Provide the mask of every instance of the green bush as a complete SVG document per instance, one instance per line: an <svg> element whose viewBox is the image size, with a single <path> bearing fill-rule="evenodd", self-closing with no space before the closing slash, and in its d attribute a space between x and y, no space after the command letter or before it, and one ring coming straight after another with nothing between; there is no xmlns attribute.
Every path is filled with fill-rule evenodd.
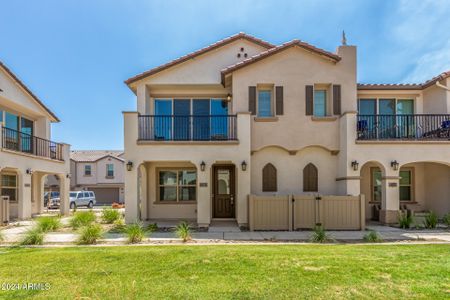
<svg viewBox="0 0 450 300"><path fill-rule="evenodd" d="M5 237L3 231L0 231L0 242L4 241L5 239Z"/></svg>
<svg viewBox="0 0 450 300"><path fill-rule="evenodd" d="M91 224L81 227L80 231L80 235L78 239L78 244L94 244L101 238L103 233L102 228L99 224L92 224L91 222Z"/></svg>
<svg viewBox="0 0 450 300"><path fill-rule="evenodd" d="M447 224L445 225L450 226L450 213L446 213L448 214L444 215L443 220L444 224Z"/></svg>
<svg viewBox="0 0 450 300"><path fill-rule="evenodd" d="M70 225L73 229L77 229L83 226L86 226L91 224L95 222L96 221L96 217L93 211L89 210L90 211L80 211L76 212L72 218L70 220Z"/></svg>
<svg viewBox="0 0 450 300"><path fill-rule="evenodd" d="M411 214L406 211L399 211L398 217L398 221L400 226L400 228L406 229L410 228L411 225L413 221L413 218Z"/></svg>
<svg viewBox="0 0 450 300"><path fill-rule="evenodd" d="M176 230L175 230L178 237L182 239L183 242L186 242L191 239L191 229L188 223L184 221L182 221L176 226Z"/></svg>
<svg viewBox="0 0 450 300"><path fill-rule="evenodd" d="M365 234L363 238L365 242L375 243L383 241L379 234L375 231L371 230L366 234Z"/></svg>
<svg viewBox="0 0 450 300"><path fill-rule="evenodd" d="M38 229L39 228L44 232L55 231L62 227L61 221L59 217L47 216L42 216L44 217L39 217L36 221Z"/></svg>
<svg viewBox="0 0 450 300"><path fill-rule="evenodd" d="M124 231L127 237L128 241L128 243L132 243L132 244L141 242L145 234L145 229L142 224L143 223L137 222L135 222L135 223L127 225Z"/></svg>
<svg viewBox="0 0 450 300"><path fill-rule="evenodd" d="M42 229L36 226L28 230L23 238L20 242L21 245L42 245L44 241L44 237L45 233L42 230Z"/></svg>
<svg viewBox="0 0 450 300"><path fill-rule="evenodd" d="M158 230L158 227L156 223L151 223L153 224L149 224L146 229L146 231L153 233L154 232Z"/></svg>
<svg viewBox="0 0 450 300"><path fill-rule="evenodd" d="M121 214L120 213L117 209L109 208L105 208L102 210L102 214L101 217L103 222L108 224L112 224L117 220L121 218Z"/></svg>
<svg viewBox="0 0 450 300"><path fill-rule="evenodd" d="M326 232L323 227L322 225L316 225L314 229L314 231L310 239L311 242L318 243L332 242L333 240Z"/></svg>
<svg viewBox="0 0 450 300"><path fill-rule="evenodd" d="M429 229L433 229L436 228L438 222L438 218L436 214L434 212L430 211L425 217L424 223L425 227Z"/></svg>

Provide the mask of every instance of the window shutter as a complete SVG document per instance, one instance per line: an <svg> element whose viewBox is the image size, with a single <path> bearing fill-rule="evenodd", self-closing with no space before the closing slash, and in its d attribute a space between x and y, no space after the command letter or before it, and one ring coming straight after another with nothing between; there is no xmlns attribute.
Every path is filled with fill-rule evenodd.
<svg viewBox="0 0 450 300"><path fill-rule="evenodd" d="M333 85L333 113L336 115L340 115L341 113L341 85Z"/></svg>
<svg viewBox="0 0 450 300"><path fill-rule="evenodd" d="M317 192L318 190L318 171L315 165L311 163L309 163L303 170L303 191L306 192Z"/></svg>
<svg viewBox="0 0 450 300"><path fill-rule="evenodd" d="M309 85L305 86L305 111L306 115L313 115L313 96L314 88L312 85Z"/></svg>
<svg viewBox="0 0 450 300"><path fill-rule="evenodd" d="M249 97L248 102L249 100L249 112L252 114L250 115L255 115L256 113L256 86L249 86Z"/></svg>
<svg viewBox="0 0 450 300"><path fill-rule="evenodd" d="M276 192L277 190L277 171L275 167L270 163L269 163L264 166L262 173L263 182L262 191L265 192Z"/></svg>
<svg viewBox="0 0 450 300"><path fill-rule="evenodd" d="M276 89L276 115L283 115L284 111L283 98L283 86L277 86Z"/></svg>

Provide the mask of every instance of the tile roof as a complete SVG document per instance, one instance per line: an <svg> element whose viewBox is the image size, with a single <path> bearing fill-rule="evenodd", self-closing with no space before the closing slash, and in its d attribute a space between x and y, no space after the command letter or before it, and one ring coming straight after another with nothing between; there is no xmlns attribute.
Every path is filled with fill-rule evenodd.
<svg viewBox="0 0 450 300"><path fill-rule="evenodd" d="M124 159L120 156L122 156L124 152L120 150L73 150L70 154L70 158L75 161L80 162L94 162L99 160L105 157L110 156L118 159L122 161L124 161Z"/></svg>
<svg viewBox="0 0 450 300"><path fill-rule="evenodd" d="M271 48L275 47L275 45L242 32L239 33L221 40L201 49L178 58L167 63L151 69L128 79L124 82L128 85L132 84L134 82L164 70L181 63L218 48L235 41L239 39L245 39L261 46L265 48Z"/></svg>
<svg viewBox="0 0 450 300"><path fill-rule="evenodd" d="M299 40L295 38L293 41L287 42L275 47L269 49L253 56L247 59L230 66L221 70L222 76L223 76L231 72L241 68L265 58L294 46L300 47L315 54L325 57L332 60L332 61L337 62L341 60L341 57L335 54L322 49L318 48L307 43Z"/></svg>
<svg viewBox="0 0 450 300"><path fill-rule="evenodd" d="M24 83L1 61L0 62L0 66L8 75L12 77L14 81L15 81L33 98L39 105L53 117L56 122L60 121L56 115L46 106L44 104Z"/></svg>
<svg viewBox="0 0 450 300"><path fill-rule="evenodd" d="M446 71L436 76L431 79L424 82L425 83L411 84L364 84L358 83L357 88L359 90L422 90L427 88L433 85L437 82L445 79L450 77L450 71Z"/></svg>

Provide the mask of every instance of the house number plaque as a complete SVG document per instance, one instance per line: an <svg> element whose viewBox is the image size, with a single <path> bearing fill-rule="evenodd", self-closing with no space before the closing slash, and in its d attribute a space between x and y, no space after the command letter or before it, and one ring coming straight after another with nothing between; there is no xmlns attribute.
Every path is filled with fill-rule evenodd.
<svg viewBox="0 0 450 300"><path fill-rule="evenodd" d="M395 182L390 182L389 185L389 187L397 187L397 183Z"/></svg>
<svg viewBox="0 0 450 300"><path fill-rule="evenodd" d="M209 185L205 182L202 182L198 184L200 185L198 186L202 187L206 187Z"/></svg>

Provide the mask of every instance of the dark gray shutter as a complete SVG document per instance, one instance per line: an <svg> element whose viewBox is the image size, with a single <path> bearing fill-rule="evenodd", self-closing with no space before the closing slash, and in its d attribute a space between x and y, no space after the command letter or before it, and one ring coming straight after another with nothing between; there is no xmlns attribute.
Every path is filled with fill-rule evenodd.
<svg viewBox="0 0 450 300"><path fill-rule="evenodd" d="M276 97L276 115L283 115L284 111L283 98L283 86L277 86L275 91Z"/></svg>
<svg viewBox="0 0 450 300"><path fill-rule="evenodd" d="M277 190L277 171L275 167L270 163L269 163L264 166L264 167L262 171L262 176L263 180L262 185L262 191L265 192L276 192Z"/></svg>
<svg viewBox="0 0 450 300"><path fill-rule="evenodd" d="M305 111L306 115L313 115L313 106L314 88L312 85L309 85L305 86Z"/></svg>
<svg viewBox="0 0 450 300"><path fill-rule="evenodd" d="M249 86L249 100L248 98L249 104L249 112L253 115L257 114L256 113L256 86Z"/></svg>
<svg viewBox="0 0 450 300"><path fill-rule="evenodd" d="M339 85L333 85L333 111L334 115L340 115L341 113L341 86Z"/></svg>

